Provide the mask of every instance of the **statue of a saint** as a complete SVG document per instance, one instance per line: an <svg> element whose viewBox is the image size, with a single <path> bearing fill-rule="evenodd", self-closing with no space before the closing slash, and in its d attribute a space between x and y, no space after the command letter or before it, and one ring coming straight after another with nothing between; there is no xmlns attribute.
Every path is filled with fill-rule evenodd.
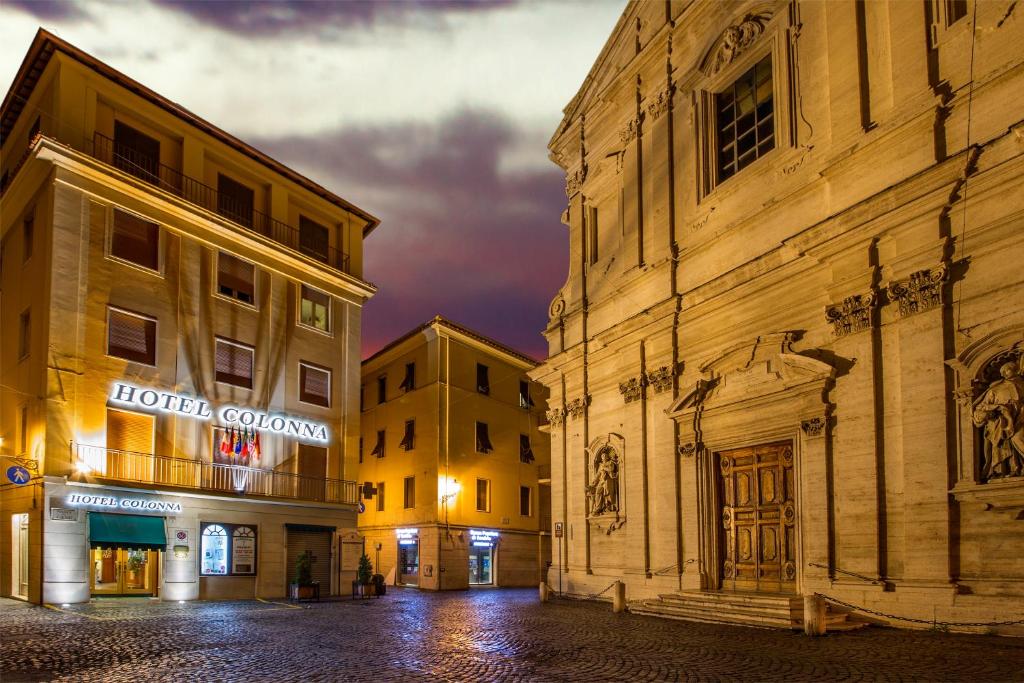
<svg viewBox="0 0 1024 683"><path fill-rule="evenodd" d="M984 478L1013 477L1024 475L1024 379L1016 362L1010 361L1001 365L999 371L1002 379L994 380L972 406L973 423L983 430L984 443L982 473Z"/></svg>
<svg viewBox="0 0 1024 683"><path fill-rule="evenodd" d="M607 513L618 513L618 459L614 451L607 447L601 449L595 457L593 465L594 473L593 483L588 488L588 492L591 496L591 515L595 516Z"/></svg>

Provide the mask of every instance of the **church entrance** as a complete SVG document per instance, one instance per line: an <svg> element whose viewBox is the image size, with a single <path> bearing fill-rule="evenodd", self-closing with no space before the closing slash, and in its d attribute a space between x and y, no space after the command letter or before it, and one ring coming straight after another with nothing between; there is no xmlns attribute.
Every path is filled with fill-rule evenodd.
<svg viewBox="0 0 1024 683"><path fill-rule="evenodd" d="M796 565L796 542L795 485L792 442L786 441L733 450L718 452L721 544L720 582L723 590L795 593Z"/></svg>

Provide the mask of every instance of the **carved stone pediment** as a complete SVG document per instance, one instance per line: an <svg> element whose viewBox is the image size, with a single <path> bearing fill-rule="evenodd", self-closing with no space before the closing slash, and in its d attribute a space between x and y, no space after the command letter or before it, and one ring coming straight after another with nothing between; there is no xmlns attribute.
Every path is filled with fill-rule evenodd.
<svg viewBox="0 0 1024 683"><path fill-rule="evenodd" d="M712 45L701 62L700 70L707 76L713 76L730 64L758 40L764 33L767 25L772 17L771 12L766 9L749 13L725 29L719 37Z"/></svg>

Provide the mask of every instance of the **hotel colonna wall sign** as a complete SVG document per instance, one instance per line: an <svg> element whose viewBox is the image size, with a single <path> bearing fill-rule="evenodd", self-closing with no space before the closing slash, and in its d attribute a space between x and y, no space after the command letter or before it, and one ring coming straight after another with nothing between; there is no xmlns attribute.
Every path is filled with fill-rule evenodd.
<svg viewBox="0 0 1024 683"><path fill-rule="evenodd" d="M255 429L270 433L293 437L302 442L322 444L329 441L329 430L325 424L304 419L296 416L266 413L239 406L225 405L215 409L222 426ZM188 396L116 382L112 385L109 398L111 402L129 406L149 412L163 412L201 420L211 420L215 412L206 400Z"/></svg>
<svg viewBox="0 0 1024 683"><path fill-rule="evenodd" d="M179 502L139 495L123 496L105 492L97 493L76 493L68 495L56 502L61 506L71 508L75 507L96 510L159 514L176 513L183 513L183 505ZM52 503L50 507L59 507Z"/></svg>

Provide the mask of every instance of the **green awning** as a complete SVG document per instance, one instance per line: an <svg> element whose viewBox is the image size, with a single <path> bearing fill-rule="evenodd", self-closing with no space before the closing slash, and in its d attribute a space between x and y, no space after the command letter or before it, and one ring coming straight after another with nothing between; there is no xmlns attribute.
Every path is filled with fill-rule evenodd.
<svg viewBox="0 0 1024 683"><path fill-rule="evenodd" d="M167 545L164 518L160 517L90 512L89 517L90 548L122 548L140 550L164 550Z"/></svg>

